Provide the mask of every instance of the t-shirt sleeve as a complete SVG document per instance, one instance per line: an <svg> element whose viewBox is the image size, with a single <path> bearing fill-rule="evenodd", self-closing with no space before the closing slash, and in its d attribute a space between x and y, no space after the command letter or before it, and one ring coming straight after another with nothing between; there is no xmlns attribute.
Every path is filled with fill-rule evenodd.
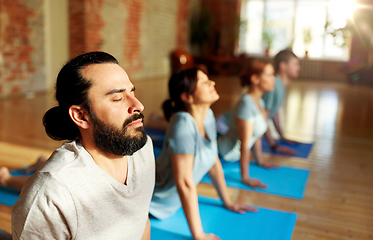
<svg viewBox="0 0 373 240"><path fill-rule="evenodd" d="M168 140L170 149L170 153L185 154L195 154L196 150L196 131L194 122L194 119L186 114L179 114L174 116L174 117L170 123L171 127L171 131Z"/></svg>
<svg viewBox="0 0 373 240"><path fill-rule="evenodd" d="M236 113L237 118L250 122L253 122L254 120L255 115L256 115L254 106L251 104L255 104L253 102L249 101L249 99L245 97L239 102L237 109L236 108L237 113L237 115Z"/></svg>
<svg viewBox="0 0 373 240"><path fill-rule="evenodd" d="M274 93L275 95L274 91L270 91L272 92L265 92L262 98L264 102L264 108L268 110L272 110L274 107Z"/></svg>
<svg viewBox="0 0 373 240"><path fill-rule="evenodd" d="M12 233L13 239L72 239L77 226L76 209L70 194L68 190L60 183L54 179L47 173L36 173L35 177L31 180L33 187L29 188L31 182L26 183L19 199L15 205L12 212Z"/></svg>

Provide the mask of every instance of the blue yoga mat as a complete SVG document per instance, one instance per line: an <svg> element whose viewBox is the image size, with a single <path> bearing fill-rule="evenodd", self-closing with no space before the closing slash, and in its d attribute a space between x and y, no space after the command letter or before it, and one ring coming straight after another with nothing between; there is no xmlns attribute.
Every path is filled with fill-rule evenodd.
<svg viewBox="0 0 373 240"><path fill-rule="evenodd" d="M244 239L267 240L287 240L291 239L292 234L295 224L297 215L294 213L290 213L278 211L257 207L259 211L255 213L249 212L243 214L232 212L224 208L221 200L199 196L199 207L203 228L206 233L213 233L223 239L230 239L239 240ZM151 240L176 239L192 239L188 225L184 213L181 207L175 214L165 220L151 219Z"/></svg>
<svg viewBox="0 0 373 240"><path fill-rule="evenodd" d="M162 138L162 140L165 136L165 131L152 129L148 128L145 128L146 133L153 139L157 139Z"/></svg>
<svg viewBox="0 0 373 240"><path fill-rule="evenodd" d="M227 162L220 157L222 164L227 186L237 188L254 191L255 191L298 199L303 199L304 193L308 179L309 174L309 170L305 169L282 166L278 169L266 169L257 165L257 164L252 162L249 169L250 177L258 179L268 186L265 190L259 188L255 189L246 185L241 182L240 167L238 161L234 162ZM157 147L153 140L155 158L158 157L162 150L161 148ZM209 176L207 174L203 177L202 182L211 183Z"/></svg>
<svg viewBox="0 0 373 240"><path fill-rule="evenodd" d="M265 153L276 155L285 156L290 156L302 158L308 158L313 146L313 143L303 143L289 144L289 143L278 140L276 140L277 144L281 146L286 146L291 148L293 149L298 153L295 155L289 155L277 152L271 149L270 146L264 138L262 138L262 151ZM165 132L159 130L155 130L149 129L147 127L146 131L149 136L153 139L154 146L162 148L162 146L163 140L165 136Z"/></svg>
<svg viewBox="0 0 373 240"><path fill-rule="evenodd" d="M20 193L21 192L12 188L4 187L0 187L0 204L1 204L9 206L13 206L14 204L18 199ZM34 173L29 173L27 174L20 172L17 170L13 171L10 172L10 173L15 176L29 176L33 174Z"/></svg>
<svg viewBox="0 0 373 240"><path fill-rule="evenodd" d="M255 189L244 184L241 181L240 169L239 162L228 162L221 160L226 181L227 186L237 188L283 196L297 199L301 199L303 198L309 174L309 170L297 168L281 166L279 169L266 169L257 165L256 163L250 163L249 174L250 172L250 177L258 179L268 186L266 189L257 188ZM203 177L202 182L211 183L209 176L207 174Z"/></svg>
<svg viewBox="0 0 373 240"><path fill-rule="evenodd" d="M286 146L291 148L297 152L297 154L295 155L289 155L277 152L271 149L270 146L267 141L263 138L262 139L262 150L263 152L275 155L288 156L290 156L302 158L308 158L313 146L313 143L301 143L291 144L278 140L276 140L277 144L281 146Z"/></svg>

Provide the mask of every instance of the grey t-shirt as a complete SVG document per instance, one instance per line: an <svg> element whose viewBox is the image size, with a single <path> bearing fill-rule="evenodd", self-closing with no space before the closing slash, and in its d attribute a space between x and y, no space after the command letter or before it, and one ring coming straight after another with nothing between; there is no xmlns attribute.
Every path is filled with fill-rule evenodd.
<svg viewBox="0 0 373 240"><path fill-rule="evenodd" d="M156 165L156 183L154 193L150 207L150 213L155 217L161 219L167 218L176 212L181 206L181 204L174 180L171 162L171 154L194 154L194 163L192 172L195 185L197 185L214 164L218 155L216 135L215 116L210 108L204 121L205 131L208 139L202 136L198 130L194 118L187 112L179 112L174 114L171 118L167 130L161 155L157 158Z"/></svg>
<svg viewBox="0 0 373 240"><path fill-rule="evenodd" d="M24 186L19 199L13 207L12 218L12 231L13 239L111 239L141 239L146 225L149 206L154 187L155 175L154 157L151 140L149 136L146 145L131 156L127 156L128 166L127 185L120 183L106 173L97 165L81 143L75 141L64 144L54 152L45 165L30 178Z"/></svg>

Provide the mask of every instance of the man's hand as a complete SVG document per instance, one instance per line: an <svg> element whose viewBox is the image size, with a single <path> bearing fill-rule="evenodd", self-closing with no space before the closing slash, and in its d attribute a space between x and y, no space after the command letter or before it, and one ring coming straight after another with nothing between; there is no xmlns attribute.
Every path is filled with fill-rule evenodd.
<svg viewBox="0 0 373 240"><path fill-rule="evenodd" d="M289 155L295 155L298 153L295 150L289 147L285 146L280 146L278 145L273 149L277 152Z"/></svg>
<svg viewBox="0 0 373 240"><path fill-rule="evenodd" d="M294 145L299 144L299 142L288 139L283 137L283 138L280 139L280 140L289 144Z"/></svg>
<svg viewBox="0 0 373 240"><path fill-rule="evenodd" d="M260 181L256 179L250 178L246 178L242 180L243 183L251 187L255 188L260 187L258 188L262 188L264 189L268 187Z"/></svg>

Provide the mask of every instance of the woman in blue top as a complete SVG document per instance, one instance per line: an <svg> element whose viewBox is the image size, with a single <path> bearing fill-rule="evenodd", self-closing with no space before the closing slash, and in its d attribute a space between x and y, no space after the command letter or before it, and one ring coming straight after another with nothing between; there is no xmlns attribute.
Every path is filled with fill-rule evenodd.
<svg viewBox="0 0 373 240"><path fill-rule="evenodd" d="M241 77L241 82L242 86L248 86L249 88L247 93L243 95L233 110L230 119L229 128L227 132L218 138L218 143L219 151L225 160L230 161L240 161L242 182L252 187L267 188L264 184L258 180L249 177L249 164L251 156L250 149L254 146L255 157L259 165L268 168L277 167L277 165L262 161L261 151L262 153L261 138L268 128L266 120L267 119L262 98L263 94L268 91L273 91L275 82L274 69L270 63L259 60L255 60L245 68Z"/></svg>
<svg viewBox="0 0 373 240"><path fill-rule="evenodd" d="M164 115L169 122L164 142L162 152L156 161L156 181L154 193L150 207L150 214L159 219L163 219L173 215L182 205L191 232L194 239L220 239L213 234L204 234L199 213L197 191L196 186L207 172L208 173L226 208L235 212L256 211L256 209L245 205L234 203L229 198L220 161L218 157L217 136L214 116L210 106L220 98L214 87L215 83L208 78L206 74L196 68L178 71L171 78L169 82L169 89L170 99L163 104Z"/></svg>

